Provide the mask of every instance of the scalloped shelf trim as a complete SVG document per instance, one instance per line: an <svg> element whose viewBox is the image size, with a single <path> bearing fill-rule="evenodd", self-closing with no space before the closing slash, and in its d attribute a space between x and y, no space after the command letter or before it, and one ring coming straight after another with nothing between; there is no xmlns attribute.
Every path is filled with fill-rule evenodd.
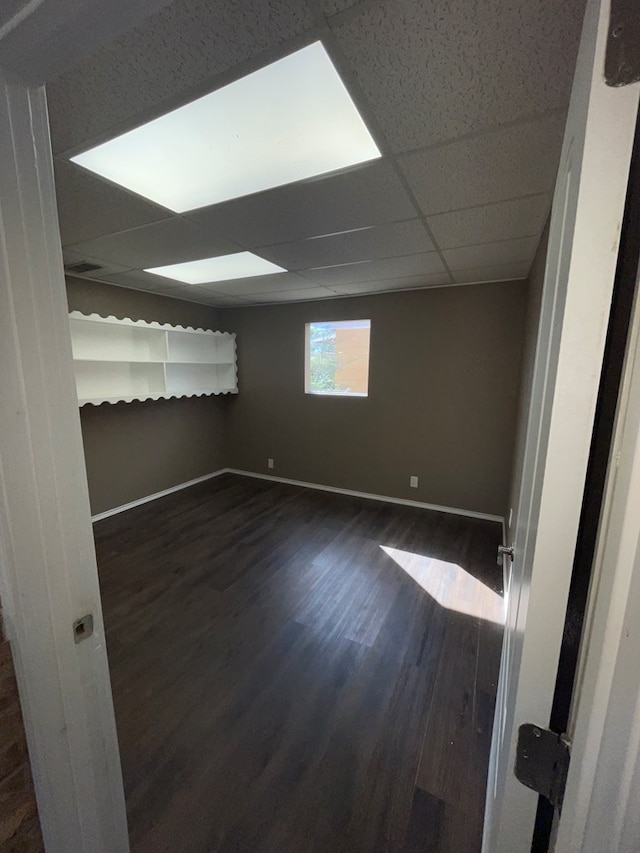
<svg viewBox="0 0 640 853"><path fill-rule="evenodd" d="M237 394L239 391L232 389L218 391L176 392L165 392L157 394L124 395L106 398L86 399L79 400L79 406L82 407L90 405L96 407L103 405L109 405L119 403L141 402L165 399L174 399L196 397L228 395L229 394Z"/></svg>
<svg viewBox="0 0 640 853"><path fill-rule="evenodd" d="M125 325L134 327L154 329L162 331L180 331L192 333L217 335L221 336L236 337L235 333L226 332L199 327L176 325L166 323L162 324L155 321L135 320L128 317L118 317L114 315L110 315L104 316L97 313L86 314L78 310L75 310L69 313L69 318L107 324L118 325Z"/></svg>
<svg viewBox="0 0 640 853"><path fill-rule="evenodd" d="M213 338L231 345L233 353L233 361L200 361L194 352L194 360L175 359L168 356L169 352L165 350L165 357L151 358L83 358L74 352L74 365L92 363L106 365L160 365L163 371L164 381L158 384L165 387L161 390L150 393L145 392L135 393L126 380L117 384L121 386L115 393L89 397L81 396L77 400L80 407L140 401L237 394L237 381L238 371L236 355L236 334L232 333L181 325L163 324L156 321L134 320L130 318L120 318L113 315L103 316L97 313L85 314L80 311L71 311L69 315L70 322L75 321L86 324L85 328L103 326L137 328L143 334L152 329L151 336L159 332L165 336L165 348L167 343L172 346L170 334L177 332L200 336L201 342L206 335L213 346ZM167 375L166 371L169 366L174 368L185 367L223 367L232 369L233 383L231 387L204 389L197 387L198 378L194 383L195 388L183 390L166 390ZM84 390L99 390L98 388L90 389L85 386ZM72 327L72 332L80 326Z"/></svg>

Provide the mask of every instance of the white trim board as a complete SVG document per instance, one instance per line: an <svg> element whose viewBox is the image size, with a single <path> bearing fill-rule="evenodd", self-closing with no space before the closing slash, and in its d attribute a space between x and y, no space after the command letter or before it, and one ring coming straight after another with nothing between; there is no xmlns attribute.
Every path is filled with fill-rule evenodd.
<svg viewBox="0 0 640 853"><path fill-rule="evenodd" d="M114 515L134 508L157 499L216 477L228 472L229 469L224 468L216 471L157 492L102 512L92 516L90 520L94 523L102 520Z"/></svg>
<svg viewBox="0 0 640 853"><path fill-rule="evenodd" d="M111 690L76 393L44 87L30 88L0 76L0 150L7 153L0 160L0 365L0 457L0 592L7 637L11 643L43 839L46 852L129 853L127 820ZM93 632L77 643L73 623L87 613L93 616Z"/></svg>
<svg viewBox="0 0 640 853"><path fill-rule="evenodd" d="M377 501L408 506L496 522L501 524L504 532L504 518L500 516L431 504L418 501L368 493L320 484L313 483L231 468L222 468L212 473L188 481L133 501L105 511L92 516L92 522L98 522L111 516L128 510L221 475L227 473L258 479L282 483L300 487Z"/></svg>
<svg viewBox="0 0 640 853"><path fill-rule="evenodd" d="M336 487L257 473L233 468L227 468L226 472L242 476L271 481L322 491L382 502L408 506L495 522L505 524L502 516L494 515L422 502L413 500L375 494Z"/></svg>

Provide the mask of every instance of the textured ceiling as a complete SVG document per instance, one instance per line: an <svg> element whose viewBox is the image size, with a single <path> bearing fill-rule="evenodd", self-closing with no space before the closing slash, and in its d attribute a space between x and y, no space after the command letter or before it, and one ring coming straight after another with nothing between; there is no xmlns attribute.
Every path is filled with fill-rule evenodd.
<svg viewBox="0 0 640 853"><path fill-rule="evenodd" d="M217 305L264 303L526 277L549 211L583 13L582 0L269 0L176 0L47 85L55 159L61 231L66 263L89 261L99 266L86 277ZM71 165L68 157L240 77L318 39L324 43L383 154L383 159L343 172L270 190L179 216ZM248 249L286 268L290 273L200 286L185 286L143 272L143 268L222 254Z"/></svg>
<svg viewBox="0 0 640 853"><path fill-rule="evenodd" d="M156 12L171 0L110 0L106 3L99 0L0 0L0 65L8 75L37 86L71 68L87 54L89 44L95 49L130 29L149 15Z"/></svg>

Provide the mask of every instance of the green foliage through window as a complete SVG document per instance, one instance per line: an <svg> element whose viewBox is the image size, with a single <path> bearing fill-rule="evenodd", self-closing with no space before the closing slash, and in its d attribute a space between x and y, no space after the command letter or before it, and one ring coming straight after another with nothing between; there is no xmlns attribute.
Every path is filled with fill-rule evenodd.
<svg viewBox="0 0 640 853"><path fill-rule="evenodd" d="M366 396L368 389L368 368L370 321L343 321L311 323L307 324L307 347L308 361L306 367L306 389L308 393Z"/></svg>

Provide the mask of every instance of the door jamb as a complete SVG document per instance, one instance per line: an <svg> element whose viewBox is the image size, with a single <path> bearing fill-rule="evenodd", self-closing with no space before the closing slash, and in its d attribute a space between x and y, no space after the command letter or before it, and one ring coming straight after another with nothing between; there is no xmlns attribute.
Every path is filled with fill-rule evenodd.
<svg viewBox="0 0 640 853"><path fill-rule="evenodd" d="M640 831L637 813L637 801L640 794L640 733L638 719L640 704L640 632L637 627L637 615L640 610L640 301L636 293L632 330L623 380L596 553L589 604L570 726L572 737L572 754L563 809L553 847L555 853L593 853L605 849L627 851L636 850Z"/></svg>
<svg viewBox="0 0 640 853"><path fill-rule="evenodd" d="M44 842L48 853L66 853L70 851L124 853L129 849L121 771L108 668L79 417L73 374L69 327L44 88L34 88L0 78L0 268L0 448L0 590L6 634L11 643ZM75 643L72 622L88 613L93 615L94 633L83 642Z"/></svg>

